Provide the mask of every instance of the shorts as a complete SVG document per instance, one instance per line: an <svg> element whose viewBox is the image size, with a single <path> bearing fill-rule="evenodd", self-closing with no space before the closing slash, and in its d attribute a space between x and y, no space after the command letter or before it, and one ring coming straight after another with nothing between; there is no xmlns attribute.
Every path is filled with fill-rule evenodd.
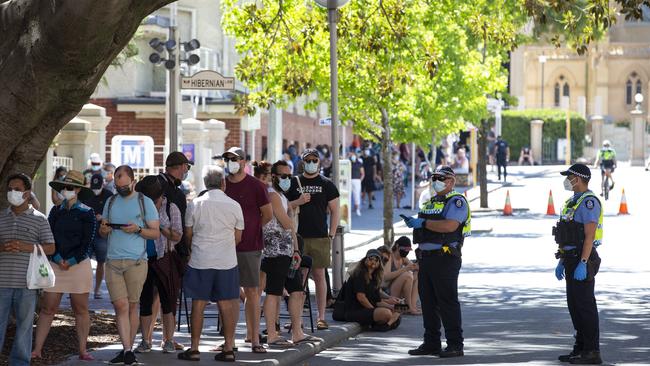
<svg viewBox="0 0 650 366"><path fill-rule="evenodd" d="M246 252L237 252L237 259L239 271L239 283L241 287L248 288L259 287L260 281L261 251L250 251Z"/></svg>
<svg viewBox="0 0 650 366"><path fill-rule="evenodd" d="M155 293L158 293L160 301L160 306L162 309L162 314L175 314L178 294L172 299L169 298L169 293L164 286L151 264L157 262L157 257L149 260L148 271L147 277L143 286L140 301L140 316L151 316L153 313L153 305Z"/></svg>
<svg viewBox="0 0 650 366"><path fill-rule="evenodd" d="M144 260L139 261L131 259L118 259L116 260L108 260L105 272L105 279L109 294L112 302L125 298L131 303L139 303L143 286L147 276L148 270L148 263Z"/></svg>
<svg viewBox="0 0 650 366"><path fill-rule="evenodd" d="M108 243L106 238L103 238L98 235L96 235L92 244L91 245L91 251L93 256L97 262L102 263L106 262L107 252L107 247Z"/></svg>
<svg viewBox="0 0 650 366"><path fill-rule="evenodd" d="M293 278L289 278L288 275L292 260L292 258L288 256L281 256L277 257L267 257L262 260L261 270L267 274L265 291L268 295L283 296L283 289L286 289L289 294L303 290L301 280L301 271L297 270Z"/></svg>
<svg viewBox="0 0 650 366"><path fill-rule="evenodd" d="M363 308L361 309L350 311L345 312L345 321L350 322L357 322L363 326L370 326L374 324L374 309Z"/></svg>
<svg viewBox="0 0 650 366"><path fill-rule="evenodd" d="M183 277L183 290L186 297L193 299L205 301L215 302L228 300L239 299L240 289L239 282L239 268L236 266L228 270L214 269L196 269L189 266Z"/></svg>
<svg viewBox="0 0 650 366"><path fill-rule="evenodd" d="M303 254L311 257L313 261L311 266L314 268L329 268L331 264L331 246L332 244L330 239L327 237L325 238L304 238L304 247Z"/></svg>
<svg viewBox="0 0 650 366"><path fill-rule="evenodd" d="M610 160L604 160L606 161L602 161L600 165L602 171L604 171L606 169L610 169L612 173L613 171L614 173L614 161Z"/></svg>

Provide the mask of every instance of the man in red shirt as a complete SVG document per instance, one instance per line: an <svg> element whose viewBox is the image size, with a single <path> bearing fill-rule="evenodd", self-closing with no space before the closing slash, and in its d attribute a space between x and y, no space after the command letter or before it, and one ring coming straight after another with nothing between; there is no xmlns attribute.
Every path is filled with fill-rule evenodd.
<svg viewBox="0 0 650 366"><path fill-rule="evenodd" d="M265 349L260 343L260 300L259 287L261 260L263 245L262 227L272 219L273 213L266 186L262 182L245 172L246 156L243 150L238 147L232 147L222 155L226 165L227 179L225 191L226 195L240 204L244 218L244 228L241 241L237 246L237 258L240 276L240 284L244 289L246 299L245 304L245 310L247 329L247 340L251 341L253 353L266 353Z"/></svg>

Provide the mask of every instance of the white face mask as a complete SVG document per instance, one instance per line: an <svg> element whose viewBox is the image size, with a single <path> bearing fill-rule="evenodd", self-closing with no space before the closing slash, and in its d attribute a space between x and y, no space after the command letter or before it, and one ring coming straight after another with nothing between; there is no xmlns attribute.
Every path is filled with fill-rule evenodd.
<svg viewBox="0 0 650 366"><path fill-rule="evenodd" d="M102 190L103 189L94 189L92 190L95 195L98 196L101 194Z"/></svg>
<svg viewBox="0 0 650 366"><path fill-rule="evenodd" d="M435 180L437 181L434 181L432 187L434 191L434 192L438 193L444 191L446 187L446 186L445 182L439 181Z"/></svg>
<svg viewBox="0 0 650 366"><path fill-rule="evenodd" d="M280 178L278 181L278 186L285 192L286 192L290 189L291 185L291 180L290 178L286 178L284 179Z"/></svg>
<svg viewBox="0 0 650 366"><path fill-rule="evenodd" d="M356 162L357 158L356 156L351 156L350 158L351 162Z"/></svg>
<svg viewBox="0 0 650 366"><path fill-rule="evenodd" d="M16 191L7 191L7 199L9 203L13 206L20 206L26 201L23 197L24 192Z"/></svg>
<svg viewBox="0 0 650 366"><path fill-rule="evenodd" d="M74 191L64 190L63 189L62 193L65 199L68 200L74 199L76 196L76 192L73 190Z"/></svg>
<svg viewBox="0 0 650 366"><path fill-rule="evenodd" d="M230 161L227 163L227 167L229 174L236 174L238 173L240 169L240 165L239 162L236 162Z"/></svg>
<svg viewBox="0 0 650 366"><path fill-rule="evenodd" d="M315 174L318 170L318 163L313 163L306 163L304 167L305 172L306 172L309 174Z"/></svg>
<svg viewBox="0 0 650 366"><path fill-rule="evenodd" d="M569 191L573 191L573 185L568 177L566 178L565 178L564 182L563 182L565 190Z"/></svg>

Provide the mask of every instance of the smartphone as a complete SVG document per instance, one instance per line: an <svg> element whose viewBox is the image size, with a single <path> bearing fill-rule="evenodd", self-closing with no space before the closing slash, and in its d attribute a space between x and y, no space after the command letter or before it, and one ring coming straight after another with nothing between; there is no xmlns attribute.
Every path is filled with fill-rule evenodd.
<svg viewBox="0 0 650 366"><path fill-rule="evenodd" d="M114 229L120 229L129 225L125 224L120 224L108 223L110 224L106 224L110 227Z"/></svg>
<svg viewBox="0 0 650 366"><path fill-rule="evenodd" d="M408 220L412 218L403 214L398 215L404 220Z"/></svg>

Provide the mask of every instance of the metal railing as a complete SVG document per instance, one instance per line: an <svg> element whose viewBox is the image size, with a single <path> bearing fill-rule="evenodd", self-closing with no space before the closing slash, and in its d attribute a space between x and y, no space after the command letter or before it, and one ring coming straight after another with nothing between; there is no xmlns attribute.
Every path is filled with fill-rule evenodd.
<svg viewBox="0 0 650 366"><path fill-rule="evenodd" d="M54 174L58 168L62 166L69 170L73 169L73 158L69 157L59 156L55 156L54 158L53 156L52 169L52 176L54 176Z"/></svg>

